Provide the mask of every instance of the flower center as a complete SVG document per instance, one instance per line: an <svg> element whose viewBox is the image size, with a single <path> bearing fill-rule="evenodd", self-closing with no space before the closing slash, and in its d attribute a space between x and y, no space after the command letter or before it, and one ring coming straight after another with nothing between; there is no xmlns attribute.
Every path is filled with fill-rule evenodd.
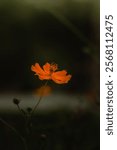
<svg viewBox="0 0 117 150"><path fill-rule="evenodd" d="M50 67L50 73L51 73L55 72L58 68L57 64L53 63L52 63Z"/></svg>
<svg viewBox="0 0 117 150"><path fill-rule="evenodd" d="M53 73L53 68L50 68L50 73Z"/></svg>

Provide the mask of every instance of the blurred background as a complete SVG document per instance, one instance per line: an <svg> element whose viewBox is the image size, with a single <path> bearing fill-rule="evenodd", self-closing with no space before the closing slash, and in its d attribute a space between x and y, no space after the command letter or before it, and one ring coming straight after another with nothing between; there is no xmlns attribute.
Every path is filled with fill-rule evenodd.
<svg viewBox="0 0 117 150"><path fill-rule="evenodd" d="M72 78L67 85L58 85L52 82L49 83L53 90L51 96L46 97L44 101L42 101L40 108L41 113L35 115L34 122L34 133L33 138L37 137L36 140L32 146L33 150L43 149L54 150L78 150L99 150L99 101L100 73L99 71L100 63L100 7L99 0L0 0L0 71L1 69L0 78L0 116L15 126L21 131L23 127L21 123L22 119L15 106L13 105L12 100L15 97L22 99L22 107L26 108L27 106L34 106L38 97L35 97L34 91L44 83L37 78L31 70L31 65L37 62L42 66L47 62L51 63L54 62L58 64L60 70L65 69L67 70L69 74L72 74ZM7 150L14 149L23 149L21 144L14 134L1 123L0 124L0 147ZM40 144L42 148L38 148Z"/></svg>

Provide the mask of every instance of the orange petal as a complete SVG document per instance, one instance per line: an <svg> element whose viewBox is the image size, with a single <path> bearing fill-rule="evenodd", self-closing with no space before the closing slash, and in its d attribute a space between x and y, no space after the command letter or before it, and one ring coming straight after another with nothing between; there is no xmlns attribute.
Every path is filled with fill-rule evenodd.
<svg viewBox="0 0 117 150"><path fill-rule="evenodd" d="M71 75L65 75L68 73L64 70L62 71L54 72L52 75L52 80L56 83L60 84L69 83L67 82L71 79Z"/></svg>
<svg viewBox="0 0 117 150"><path fill-rule="evenodd" d="M38 75L45 75L45 73L38 63L35 63L34 67L32 64L31 69L31 70L35 72L37 76Z"/></svg>
<svg viewBox="0 0 117 150"><path fill-rule="evenodd" d="M64 76L68 73L67 72L66 70L61 70L63 71L59 71L55 72L55 75L59 77L60 76Z"/></svg>
<svg viewBox="0 0 117 150"><path fill-rule="evenodd" d="M51 78L51 76L49 75L38 75L39 79L42 80L50 80Z"/></svg>
<svg viewBox="0 0 117 150"><path fill-rule="evenodd" d="M71 79L72 75L67 75L65 81L67 84L70 79Z"/></svg>
<svg viewBox="0 0 117 150"><path fill-rule="evenodd" d="M50 74L51 65L49 63L45 63L47 64L43 65L43 70L44 68L45 73Z"/></svg>

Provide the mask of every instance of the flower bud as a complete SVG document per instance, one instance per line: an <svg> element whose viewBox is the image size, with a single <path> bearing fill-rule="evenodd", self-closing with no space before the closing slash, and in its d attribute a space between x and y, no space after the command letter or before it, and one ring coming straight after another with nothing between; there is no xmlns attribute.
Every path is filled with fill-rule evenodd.
<svg viewBox="0 0 117 150"><path fill-rule="evenodd" d="M16 106L17 105L20 103L20 100L19 100L15 98L14 97L13 102Z"/></svg>

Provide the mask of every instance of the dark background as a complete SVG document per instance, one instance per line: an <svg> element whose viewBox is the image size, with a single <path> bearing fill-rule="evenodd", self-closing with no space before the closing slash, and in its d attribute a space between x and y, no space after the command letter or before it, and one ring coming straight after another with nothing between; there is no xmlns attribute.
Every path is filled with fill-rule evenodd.
<svg viewBox="0 0 117 150"><path fill-rule="evenodd" d="M4 102L4 112L0 111L0 117L12 125L22 134L24 134L24 121L20 114L18 114L16 110L11 112L5 108L5 102L7 107L13 100L9 99L9 103L3 99L9 97L9 94L20 93L26 96L44 83L37 78L31 70L31 65L37 62L42 66L47 62L51 63L54 62L58 64L60 70L65 69L73 76L67 85L58 85L52 82L48 84L54 89L53 93L57 91L61 94L66 94L71 96L71 102L72 100L72 96L76 95L80 97L76 100L85 107L81 108L80 104L78 108L71 111L67 109L59 107L57 110L44 112L43 109L40 114L35 114L32 121L33 121L32 133L29 140L30 150L95 150L99 150L99 126L100 122L99 107L99 86L100 80L99 75L100 59L99 61L100 51L100 39L99 4L99 0L23 0L0 0L0 98L1 106ZM0 149L11 150L23 150L24 148L22 143L16 135L6 126L0 121Z"/></svg>

